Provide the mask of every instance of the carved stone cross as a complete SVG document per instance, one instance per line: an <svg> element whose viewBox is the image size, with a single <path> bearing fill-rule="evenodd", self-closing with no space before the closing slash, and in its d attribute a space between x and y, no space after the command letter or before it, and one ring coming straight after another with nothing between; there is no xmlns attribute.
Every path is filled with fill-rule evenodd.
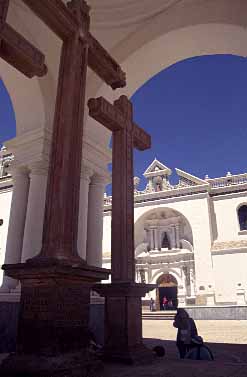
<svg viewBox="0 0 247 377"><path fill-rule="evenodd" d="M95 99L90 99L88 103L90 116L102 124L107 128L113 132L113 147L112 170L112 262L111 266L113 282L135 282L135 277L134 235L134 199L133 176L133 149L134 147L140 150L144 150L150 148L151 144L151 138L147 133L133 122L133 114L132 105L126 96L121 96L113 105L108 102L102 97Z"/></svg>
<svg viewBox="0 0 247 377"><path fill-rule="evenodd" d="M95 73L114 89L125 85L125 75L121 68L93 36L89 32L90 21L89 8L84 0L71 0L66 4L61 0L48 0L44 1L30 0L23 0L30 9L63 41L61 54L53 132L53 138L48 179L42 249L37 259L45 261L52 260L82 261L79 257L77 251L77 236L78 220L80 173L82 153L83 124L87 66L93 69ZM16 33L3 21L0 30L0 37L2 41L0 47L0 53L3 58L31 77L34 71L40 75L43 71L36 68L38 62L42 60L40 55L20 38L17 40ZM1 19L5 19L9 1L0 0L1 8ZM35 64L28 58L28 54L33 55ZM17 55L22 47L24 52L21 56Z"/></svg>
<svg viewBox="0 0 247 377"><path fill-rule="evenodd" d="M12 28L6 21L9 4L9 0L0 0L0 57L25 75L30 78L34 76L41 76L46 75L47 69L44 63L45 57L42 53L27 40Z"/></svg>
<svg viewBox="0 0 247 377"><path fill-rule="evenodd" d="M77 374L80 366L81 376L87 369L87 353L80 351L86 348L89 342L89 323L90 289L94 283L107 278L109 271L88 265L82 261L77 252L77 236L83 128L87 66L89 65L105 82L113 88L125 86L125 75L119 66L92 36L89 31L89 8L84 0L73 0L66 3L61 0L23 0L30 9L53 30L62 41L62 47L59 71L51 153L47 187L45 214L42 247L40 254L24 263L3 265L7 275L21 281L21 299L17 343L17 349L24 355L30 355L34 359L40 355L46 355L46 364L47 372L39 375L57 375L57 369L61 370L76 369ZM42 73L43 64L38 65L36 59L32 60L29 56L40 57L23 39L16 39L16 33L5 23L8 2L0 0L0 54L4 59L29 76ZM40 366L40 362L23 366L23 358L17 364L14 356L5 363L7 371L14 364L18 370L15 375L30 375L28 371L30 365ZM55 363L50 356L65 354ZM31 337L39 339L34 346ZM74 357L74 352L79 352L78 359ZM1 376L10 374L0 371Z"/></svg>
<svg viewBox="0 0 247 377"><path fill-rule="evenodd" d="M113 132L112 183L112 239L111 262L112 280L111 284L99 284L93 287L99 294L105 297L105 327L104 358L132 363L135 361L148 362L153 358L150 352L144 345L142 339L141 297L154 288L154 285L135 283L134 227L134 199L133 176L133 151L134 147L140 150L150 149L151 141L150 136L133 122L133 114L132 105L126 96L122 96L112 105L102 97L95 99L90 99L88 103L90 115L99 122Z"/></svg>

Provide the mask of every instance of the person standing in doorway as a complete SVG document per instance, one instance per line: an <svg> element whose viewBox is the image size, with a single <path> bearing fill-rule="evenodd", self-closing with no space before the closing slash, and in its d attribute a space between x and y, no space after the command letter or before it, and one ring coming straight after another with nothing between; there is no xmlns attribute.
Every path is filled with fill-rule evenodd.
<svg viewBox="0 0 247 377"><path fill-rule="evenodd" d="M151 312L155 310L155 303L152 297L151 296L150 303L150 310Z"/></svg>
<svg viewBox="0 0 247 377"><path fill-rule="evenodd" d="M168 300L166 296L164 296L162 302L163 310L166 310L167 308Z"/></svg>

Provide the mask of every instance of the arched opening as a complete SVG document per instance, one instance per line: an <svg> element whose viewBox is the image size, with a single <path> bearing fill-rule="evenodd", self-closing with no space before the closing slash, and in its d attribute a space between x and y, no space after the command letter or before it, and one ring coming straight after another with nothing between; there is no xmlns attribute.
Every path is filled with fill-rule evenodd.
<svg viewBox="0 0 247 377"><path fill-rule="evenodd" d="M167 232L164 232L161 246L162 248L166 248L170 250L171 248L170 242L168 237Z"/></svg>
<svg viewBox="0 0 247 377"><path fill-rule="evenodd" d="M164 273L166 274L163 274L158 278L156 284L157 282L158 287L156 289L156 307L160 310L173 310L177 308L178 304L177 296L178 284L176 279L173 275L169 273Z"/></svg>

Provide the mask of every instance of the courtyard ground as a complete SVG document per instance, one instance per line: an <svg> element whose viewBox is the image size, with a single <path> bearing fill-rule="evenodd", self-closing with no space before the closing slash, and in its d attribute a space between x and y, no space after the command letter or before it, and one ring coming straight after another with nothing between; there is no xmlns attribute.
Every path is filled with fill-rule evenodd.
<svg viewBox="0 0 247 377"><path fill-rule="evenodd" d="M166 353L165 358L156 358L153 363L130 366L117 364L105 364L104 369L104 377L202 377L247 377L247 321L223 321L219 320L211 321L196 321L199 333L213 352L215 360L210 362L202 361L180 360L179 361L175 342L176 334L176 330L172 325L172 320L143 320L143 333L146 345L151 348L156 345L160 344L165 347ZM4 355L0 355L0 363L1 359Z"/></svg>
<svg viewBox="0 0 247 377"><path fill-rule="evenodd" d="M247 321L224 321L220 320L210 321L196 321L198 331L212 351L215 358L214 362L199 361L179 360L175 343L176 335L176 329L172 327L172 320L143 320L143 333L146 345L151 348L155 345L160 344L164 346L166 350L166 354L164 358L158 359L152 364L147 365L133 366L105 365L105 376L108 377L204 377L247 377Z"/></svg>

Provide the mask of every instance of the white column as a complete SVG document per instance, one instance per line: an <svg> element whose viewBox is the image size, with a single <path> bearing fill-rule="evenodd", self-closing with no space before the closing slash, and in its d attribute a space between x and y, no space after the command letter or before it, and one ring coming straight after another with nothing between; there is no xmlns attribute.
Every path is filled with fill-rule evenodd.
<svg viewBox="0 0 247 377"><path fill-rule="evenodd" d="M41 251L42 243L43 226L46 194L47 179L48 173L48 167L46 162L39 161L30 165L30 173L29 175L30 179L30 183L28 201L26 217L25 229L24 234L22 252L22 262L26 262L26 260L34 257Z"/></svg>
<svg viewBox="0 0 247 377"><path fill-rule="evenodd" d="M87 235L87 264L100 267L102 266L102 249L103 227L103 202L104 196L105 186L107 182L106 177L94 175L91 180L89 187L88 206L88 212Z"/></svg>
<svg viewBox="0 0 247 377"><path fill-rule="evenodd" d="M194 272L193 267L190 267L190 288L191 290L190 295L193 297L195 297L195 287L194 276Z"/></svg>
<svg viewBox="0 0 247 377"><path fill-rule="evenodd" d="M154 250L154 231L151 227L150 232L150 246L151 250Z"/></svg>
<svg viewBox="0 0 247 377"><path fill-rule="evenodd" d="M155 243L154 241L155 245L155 250L158 250L158 230L156 227L154 230L154 239Z"/></svg>
<svg viewBox="0 0 247 377"><path fill-rule="evenodd" d="M179 229L179 225L175 225L175 247L178 248L179 248L179 242L180 238Z"/></svg>
<svg viewBox="0 0 247 377"><path fill-rule="evenodd" d="M14 186L13 189L12 199L9 224L7 241L5 259L5 264L13 264L21 262L21 257L24 231L28 198L29 186L29 181L28 170L25 168L16 168L12 173ZM14 279L9 277L4 274L2 286L0 289L0 293L8 293L18 285L18 281Z"/></svg>
<svg viewBox="0 0 247 377"><path fill-rule="evenodd" d="M169 232L170 238L170 245L171 249L177 248L176 247L176 237L175 228L176 227L172 226L166 231Z"/></svg>
<svg viewBox="0 0 247 377"><path fill-rule="evenodd" d="M84 260L86 260L86 254L87 232L88 210L88 202L89 188L90 178L93 173L93 171L87 167L86 166L82 166L80 186L80 205L79 209L78 228L78 237L77 241L78 253L80 257Z"/></svg>

